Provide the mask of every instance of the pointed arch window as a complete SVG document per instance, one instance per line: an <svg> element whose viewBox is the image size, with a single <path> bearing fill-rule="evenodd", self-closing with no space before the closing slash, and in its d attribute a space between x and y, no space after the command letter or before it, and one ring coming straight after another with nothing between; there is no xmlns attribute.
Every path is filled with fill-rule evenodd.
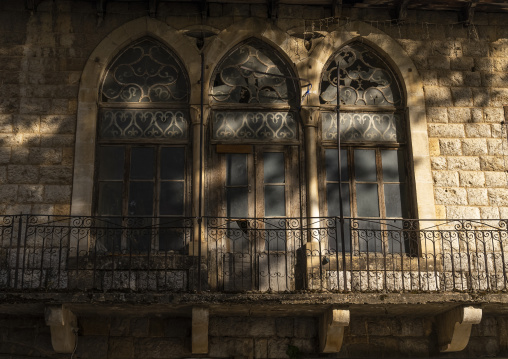
<svg viewBox="0 0 508 359"><path fill-rule="evenodd" d="M408 171L407 140L402 90L395 75L388 64L370 47L362 43L355 42L341 48L328 62L322 75L320 98L322 106L321 121L323 197L326 216L340 216L340 204L339 187L342 193L343 214L346 217L363 219L346 221L350 228L362 229L356 236L351 236L351 230L346 233L346 251L404 253L415 250L405 237L386 235L388 229L403 228L405 218L410 218L412 211ZM340 112L340 152L337 148L338 139L337 112ZM340 242L330 241L330 247L342 250ZM339 172L339 152L341 167Z"/></svg>
<svg viewBox="0 0 508 359"><path fill-rule="evenodd" d="M189 88L187 75L179 59L165 46L152 38L144 38L124 48L108 68L100 92L100 106L98 122L95 180L95 214L108 218L109 226L113 229L126 226L145 229L127 239L120 231L109 231L111 235L98 239L99 245L110 251L115 250L145 251L150 250L182 250L188 238L177 229L188 214L189 190L189 150L188 108ZM166 228L155 232L146 228Z"/></svg>

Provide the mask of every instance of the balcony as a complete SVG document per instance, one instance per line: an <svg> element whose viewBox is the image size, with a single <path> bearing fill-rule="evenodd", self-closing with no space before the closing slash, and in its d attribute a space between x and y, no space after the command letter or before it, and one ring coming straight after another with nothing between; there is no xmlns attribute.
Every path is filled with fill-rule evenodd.
<svg viewBox="0 0 508 359"><path fill-rule="evenodd" d="M130 292L257 292L261 293L314 292L497 292L508 290L508 220L378 220L346 218L342 226L339 218L268 218L246 219L216 218L121 218L19 215L0 217L0 292L71 291Z"/></svg>

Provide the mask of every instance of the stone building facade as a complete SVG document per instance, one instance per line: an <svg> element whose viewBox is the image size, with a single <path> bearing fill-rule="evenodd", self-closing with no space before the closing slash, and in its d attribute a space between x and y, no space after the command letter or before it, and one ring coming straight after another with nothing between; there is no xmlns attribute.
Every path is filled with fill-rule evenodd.
<svg viewBox="0 0 508 359"><path fill-rule="evenodd" d="M124 359L129 358L238 357L258 358L347 357L471 357L508 355L507 285L508 147L505 109L508 104L508 8L501 2L481 0L468 2L310 1L156 1L29 0L0 2L0 211L4 225L0 227L0 358L63 357Z"/></svg>

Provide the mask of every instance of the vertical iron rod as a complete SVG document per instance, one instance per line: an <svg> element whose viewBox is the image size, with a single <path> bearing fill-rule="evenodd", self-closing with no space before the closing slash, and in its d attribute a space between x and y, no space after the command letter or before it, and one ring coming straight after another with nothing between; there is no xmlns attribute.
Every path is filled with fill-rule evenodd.
<svg viewBox="0 0 508 359"><path fill-rule="evenodd" d="M342 185L341 181L342 177L341 164L342 166L341 155L340 122L340 57L337 55L336 59L335 59L337 67L337 82L336 86L337 92L336 104L337 122L337 140L338 162L339 202L340 228L341 235L342 255L343 272L344 290L347 291L347 279L346 268L345 245L345 238L344 221L343 206ZM351 272L351 277L353 274Z"/></svg>
<svg viewBox="0 0 508 359"><path fill-rule="evenodd" d="M198 291L201 292L201 260L202 252L201 254L202 246L201 242L202 230L202 224L203 220L202 215L202 199L203 195L202 191L203 183L203 150L204 132L203 128L204 124L204 54L205 53L201 52L201 77L200 81L201 83L200 106L200 127L199 162L199 193L198 197L199 201L198 206L198 228L199 232L198 251Z"/></svg>

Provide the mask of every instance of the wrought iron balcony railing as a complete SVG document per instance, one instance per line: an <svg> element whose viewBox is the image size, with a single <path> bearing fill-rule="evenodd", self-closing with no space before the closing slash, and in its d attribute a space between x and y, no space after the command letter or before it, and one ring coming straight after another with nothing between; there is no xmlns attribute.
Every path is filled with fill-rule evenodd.
<svg viewBox="0 0 508 359"><path fill-rule="evenodd" d="M81 217L21 215L0 217L0 291L70 291L75 290L126 291L215 291L232 292L253 291L266 292L317 291L360 292L379 291L388 292L411 291L506 291L508 283L508 220L381 220L346 218L342 228L339 218L256 218L242 219L220 218L148 218Z"/></svg>

